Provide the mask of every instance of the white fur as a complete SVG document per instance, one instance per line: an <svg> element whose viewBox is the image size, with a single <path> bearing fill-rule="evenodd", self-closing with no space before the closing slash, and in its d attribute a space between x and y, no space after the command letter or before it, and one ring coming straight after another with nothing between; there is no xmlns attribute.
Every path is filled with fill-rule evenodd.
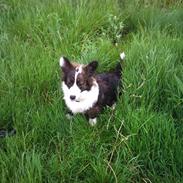
<svg viewBox="0 0 183 183"><path fill-rule="evenodd" d="M68 112L68 114L66 114L66 118L69 120L73 119L72 118L72 114L71 116Z"/></svg>
<svg viewBox="0 0 183 183"><path fill-rule="evenodd" d="M81 92L81 91L74 82L74 85L70 88L69 89L65 83L66 82L62 82L62 88L64 95L64 99L67 106L74 114L77 113L82 113L86 111L92 107L97 102L99 93L99 87L96 81L94 81L93 83L93 87L92 85L91 90L87 91L88 90ZM75 100L71 100L70 97L71 95L75 95L76 97L76 99Z"/></svg>
<svg viewBox="0 0 183 183"><path fill-rule="evenodd" d="M75 77L75 78L73 86L69 89L69 93L71 97L72 95L77 97L74 99L77 101L81 100L80 99L80 95L81 91L79 87L78 87L76 83L78 74L82 72L82 66L80 66L76 68Z"/></svg>
<svg viewBox="0 0 183 183"><path fill-rule="evenodd" d="M112 106L112 110L115 110L116 106L116 104L115 102Z"/></svg>
<svg viewBox="0 0 183 183"><path fill-rule="evenodd" d="M61 57L59 63L60 67L63 67L65 62L63 57Z"/></svg>
<svg viewBox="0 0 183 183"><path fill-rule="evenodd" d="M97 119L95 118L91 119L90 117L89 122L89 123L91 126L95 126L97 122Z"/></svg>
<svg viewBox="0 0 183 183"><path fill-rule="evenodd" d="M120 55L120 57L123 61L125 58L125 53L123 51Z"/></svg>

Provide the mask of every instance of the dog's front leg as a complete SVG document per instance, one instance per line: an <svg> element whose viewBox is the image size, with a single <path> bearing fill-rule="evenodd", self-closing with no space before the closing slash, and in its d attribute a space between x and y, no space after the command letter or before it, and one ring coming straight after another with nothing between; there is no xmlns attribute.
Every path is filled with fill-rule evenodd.
<svg viewBox="0 0 183 183"><path fill-rule="evenodd" d="M95 106L93 107L86 112L85 114L88 120L89 120L89 124L92 126L95 126L97 122L97 117L101 110L102 109L98 106Z"/></svg>
<svg viewBox="0 0 183 183"><path fill-rule="evenodd" d="M70 120L72 119L74 114L69 110L66 112L66 117L69 121Z"/></svg>

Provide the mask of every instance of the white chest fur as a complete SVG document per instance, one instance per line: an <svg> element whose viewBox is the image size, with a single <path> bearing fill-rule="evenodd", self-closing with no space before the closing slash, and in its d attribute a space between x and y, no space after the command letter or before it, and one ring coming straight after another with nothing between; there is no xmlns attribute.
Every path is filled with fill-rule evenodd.
<svg viewBox="0 0 183 183"><path fill-rule="evenodd" d="M65 83L66 82L62 82L62 88L64 96L65 97L63 97L67 106L71 111L71 112L75 114L76 113L82 113L86 111L92 107L97 102L99 93L99 87L96 81L94 81L93 85L89 91L84 91L79 94L79 96L78 101L74 101L70 99L70 90Z"/></svg>

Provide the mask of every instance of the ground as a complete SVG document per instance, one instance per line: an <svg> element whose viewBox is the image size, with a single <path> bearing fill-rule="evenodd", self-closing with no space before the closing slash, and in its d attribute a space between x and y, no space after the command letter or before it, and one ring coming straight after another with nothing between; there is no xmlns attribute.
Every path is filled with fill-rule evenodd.
<svg viewBox="0 0 183 183"><path fill-rule="evenodd" d="M135 182L183 182L183 37L183 7L181 1L165 0L156 1L130 0L78 0L74 1L68 0L1 0L0 5L0 58L0 128L9 128L13 126L17 131L15 136L0 139L0 178L2 183L18 182L88 182L99 183L118 182L122 183ZM60 87L60 77L59 58L64 55L80 63L87 63L93 60L98 60L99 64L97 72L101 72L113 68L119 59L119 55L124 50L126 58L123 64L123 88L121 88L122 95L118 100L115 110L106 108L100 116L98 123L95 127L91 127L83 116L78 115L71 121L66 118L63 97Z"/></svg>

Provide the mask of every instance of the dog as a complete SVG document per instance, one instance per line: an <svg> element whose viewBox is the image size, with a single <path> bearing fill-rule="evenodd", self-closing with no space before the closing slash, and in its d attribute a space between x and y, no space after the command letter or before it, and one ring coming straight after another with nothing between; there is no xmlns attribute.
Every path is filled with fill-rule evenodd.
<svg viewBox="0 0 183 183"><path fill-rule="evenodd" d="M111 71L104 73L96 74L96 70L98 65L98 61L93 61L86 65L71 63L68 58L64 57L60 57L59 63L62 73L62 81L61 86L63 93L63 98L68 109L68 113L67 116L68 118L72 117L75 113L80 113L84 114L89 121L90 125L94 126L97 122L97 118L99 114L100 114L104 107L109 106L114 106L116 102L118 97L120 94L119 89L122 85L121 77L122 75L122 65L121 61L125 60L125 55L123 51L120 55L120 62L117 63L116 68Z"/></svg>

